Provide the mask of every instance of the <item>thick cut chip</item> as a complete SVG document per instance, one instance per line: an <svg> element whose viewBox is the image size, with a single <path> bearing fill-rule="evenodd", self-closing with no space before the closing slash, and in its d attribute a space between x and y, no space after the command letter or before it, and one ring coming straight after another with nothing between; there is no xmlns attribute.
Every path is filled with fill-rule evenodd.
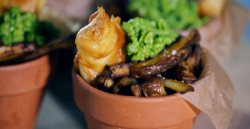
<svg viewBox="0 0 250 129"><path fill-rule="evenodd" d="M114 87L114 92L115 94L119 94L119 92L120 92L122 87L130 86L136 84L138 84L138 82L135 78L129 77L123 77Z"/></svg>
<svg viewBox="0 0 250 129"><path fill-rule="evenodd" d="M30 43L28 44L18 44L10 46L1 46L0 49L0 62L3 61L5 61L13 59L18 57L28 52L36 51L35 50L36 48L34 43Z"/></svg>
<svg viewBox="0 0 250 129"><path fill-rule="evenodd" d="M187 63L184 61L183 61L177 65L175 71L176 76L178 80L183 81L186 83L189 83L190 84L194 82L195 80L196 82L196 76L192 73L188 64L189 63Z"/></svg>
<svg viewBox="0 0 250 129"><path fill-rule="evenodd" d="M167 93L163 84L157 79L154 79L152 80L142 84L142 89L145 97L148 97L161 96L167 95Z"/></svg>
<svg viewBox="0 0 250 129"><path fill-rule="evenodd" d="M131 86L131 91L133 92L134 96L139 97L141 97L141 89L142 91L141 85L137 84Z"/></svg>
<svg viewBox="0 0 250 129"><path fill-rule="evenodd" d="M194 88L188 84L183 82L178 81L170 79L160 79L160 82L166 87L175 91L179 93L184 93L190 91L194 91Z"/></svg>
<svg viewBox="0 0 250 129"><path fill-rule="evenodd" d="M102 73L103 76L112 77L116 77L116 78L120 77L124 77L130 75L129 66L130 68L129 64L120 64L116 65L106 65L104 71Z"/></svg>
<svg viewBox="0 0 250 129"><path fill-rule="evenodd" d="M101 75L99 77L98 75L96 79L97 85L98 83L101 87L102 86L106 88L110 88L114 86L115 80L113 78L105 77Z"/></svg>
<svg viewBox="0 0 250 129"><path fill-rule="evenodd" d="M170 56L158 61L158 62L153 65L152 65L145 67L139 68L135 67L131 67L130 69L131 73L131 77L132 76L136 78L150 78L152 76L156 75L156 74L164 72L171 68L180 62L180 61L179 57L175 56L176 55L172 55Z"/></svg>
<svg viewBox="0 0 250 129"><path fill-rule="evenodd" d="M198 71L200 66L201 58L201 51L200 46L196 46L194 53L193 53L188 57L186 61L190 67L190 69L195 75Z"/></svg>

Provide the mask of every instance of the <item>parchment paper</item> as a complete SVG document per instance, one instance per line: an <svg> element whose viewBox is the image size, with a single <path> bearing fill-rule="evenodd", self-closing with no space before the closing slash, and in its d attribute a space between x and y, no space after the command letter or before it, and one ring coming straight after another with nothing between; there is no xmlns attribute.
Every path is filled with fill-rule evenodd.
<svg viewBox="0 0 250 129"><path fill-rule="evenodd" d="M227 2L223 11L220 17L212 18L210 22L202 27L198 29L200 33L201 37L200 45L210 51L212 55L217 58L226 57L230 55L234 49L236 49L241 40L248 22L249 16L249 11L244 8L235 2L233 1L227 1ZM183 36L185 36L189 34L189 30L180 32Z"/></svg>
<svg viewBox="0 0 250 129"><path fill-rule="evenodd" d="M225 129L228 127L232 114L233 101L235 96L235 91L231 82L229 78L223 69L216 60L207 50L203 50L203 57L202 61L203 65L204 66L203 71L198 81L193 84L195 90L194 92L190 92L183 94L179 94L179 97L180 96L191 103L209 116L213 123L216 128L217 129Z"/></svg>
<svg viewBox="0 0 250 129"><path fill-rule="evenodd" d="M239 44L242 37L248 21L249 16L249 12L241 6L235 2L233 1L227 1L225 7L221 16L213 19L210 22L210 23L200 28L199 31L201 35L201 40L200 45L209 50L216 58L229 56L235 48L237 48L238 44Z"/></svg>

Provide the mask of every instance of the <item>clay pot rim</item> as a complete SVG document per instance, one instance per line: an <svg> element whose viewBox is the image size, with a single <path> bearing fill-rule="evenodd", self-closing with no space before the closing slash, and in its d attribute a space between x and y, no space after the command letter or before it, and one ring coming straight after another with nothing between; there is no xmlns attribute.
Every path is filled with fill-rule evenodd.
<svg viewBox="0 0 250 129"><path fill-rule="evenodd" d="M4 65L0 66L0 71L3 71L4 68L4 71L16 69L20 69L24 67L28 67L35 64L40 62L40 60L41 60L47 56L49 55L47 54L43 55L42 56L29 61L24 62L17 64L8 65Z"/></svg>
<svg viewBox="0 0 250 129"><path fill-rule="evenodd" d="M123 100L139 102L140 100L140 102L145 101L150 102L155 101L153 102L160 101L158 102L162 101L166 101L172 99L180 99L181 97L177 95L178 93L170 95L165 96L153 97L138 97L132 96L120 95L109 93L106 92L98 89L94 87L89 84L77 73L76 72L73 66L72 72L73 76L75 76L80 83L82 83L81 86L86 88L91 92L99 95L95 95L97 96L104 97L110 99L119 100Z"/></svg>

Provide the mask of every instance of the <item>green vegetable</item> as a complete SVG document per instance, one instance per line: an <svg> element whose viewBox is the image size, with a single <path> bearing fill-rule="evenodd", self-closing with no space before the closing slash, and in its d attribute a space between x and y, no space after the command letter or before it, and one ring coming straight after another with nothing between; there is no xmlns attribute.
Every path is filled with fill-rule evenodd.
<svg viewBox="0 0 250 129"><path fill-rule="evenodd" d="M204 17L200 18L199 15L199 10L197 1L187 0L130 0L130 3L128 7L128 11L131 12L137 12L140 16L151 19L151 20L158 21L158 19L162 18L169 22L166 24L171 28L177 30L185 30L191 28L196 28L200 27L205 24L209 21L209 17Z"/></svg>
<svg viewBox="0 0 250 129"><path fill-rule="evenodd" d="M36 17L33 13L29 12L23 13L20 11L19 7L14 6L7 12L2 15L0 15L0 40L2 40L5 46L6 45L11 45L21 43L32 42L36 42L39 47L40 47L51 41L59 36L59 30L52 25L51 23L42 21L38 21Z"/></svg>
<svg viewBox="0 0 250 129"><path fill-rule="evenodd" d="M133 61L144 60L150 57L152 57L159 53L160 51L164 49L166 45L169 45L175 41L178 36L178 33L172 30L167 27L167 23L165 20L161 19L157 22L146 19L136 17L136 18L132 19L127 22L123 22L123 28L128 36L129 40L129 42L127 46L126 47L126 52L130 57L132 62Z"/></svg>

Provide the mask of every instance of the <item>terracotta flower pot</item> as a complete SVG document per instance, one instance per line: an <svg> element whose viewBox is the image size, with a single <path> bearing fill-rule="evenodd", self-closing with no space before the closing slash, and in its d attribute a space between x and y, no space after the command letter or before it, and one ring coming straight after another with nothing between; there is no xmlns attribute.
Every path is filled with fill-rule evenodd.
<svg viewBox="0 0 250 129"><path fill-rule="evenodd" d="M195 107L191 104L180 97L176 95L171 95L163 97L157 97L145 98L143 97L139 98L131 96L126 96L111 94L104 92L93 87L83 80L81 76L79 75L73 70L72 73L74 89L74 95L77 106L81 109L85 116L87 124L89 129L105 129L128 128L136 128L140 129L151 128L177 129L191 129L193 125L194 120L201 111Z"/></svg>
<svg viewBox="0 0 250 129"><path fill-rule="evenodd" d="M46 55L32 61L26 62L21 64L6 66L0 66L0 129L33 129L37 114L41 100L42 96L43 90L48 80L51 70L50 60L48 55Z"/></svg>

